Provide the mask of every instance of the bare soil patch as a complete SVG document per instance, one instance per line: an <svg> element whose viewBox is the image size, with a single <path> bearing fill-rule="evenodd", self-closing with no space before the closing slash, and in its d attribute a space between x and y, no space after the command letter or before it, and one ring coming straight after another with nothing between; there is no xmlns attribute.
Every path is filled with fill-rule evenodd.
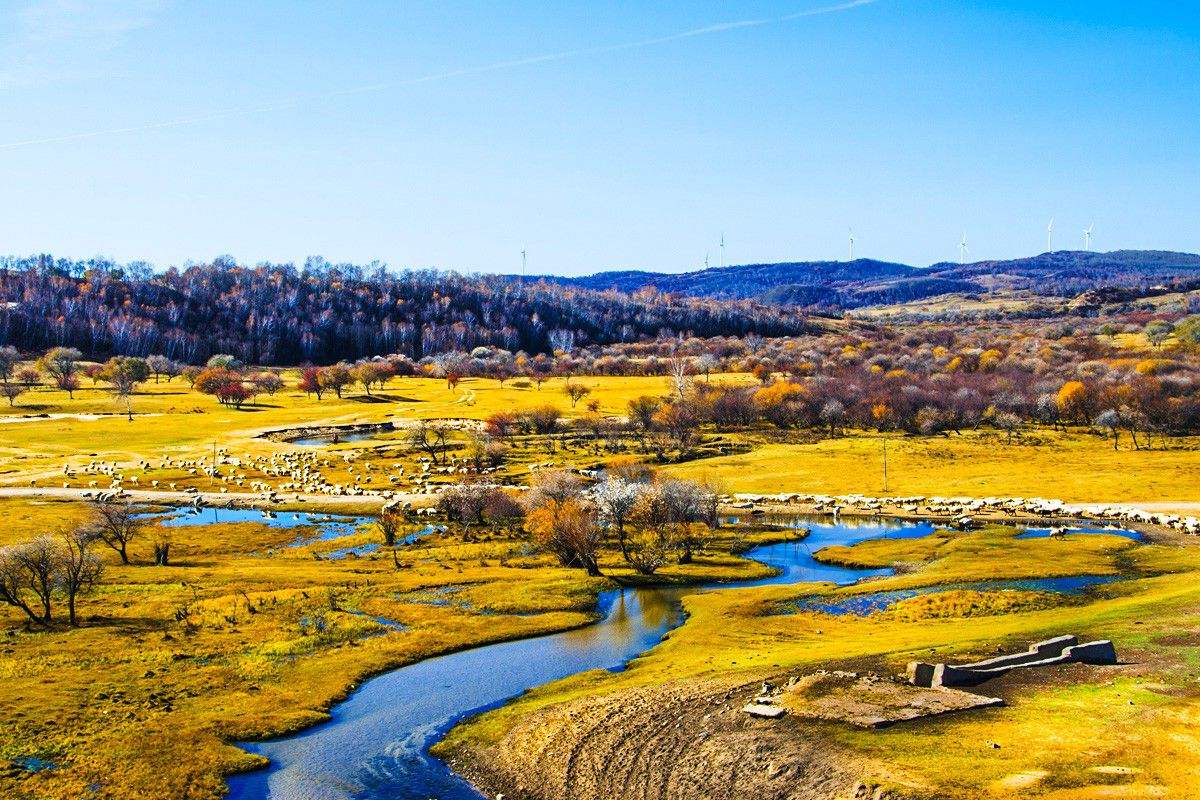
<svg viewBox="0 0 1200 800"><path fill-rule="evenodd" d="M884 764L869 761L830 740L826 722L789 715L777 720L756 719L742 712L743 705L757 693L757 684L732 684L716 680L639 689L556 704L526 716L496 744L480 751L454 753L449 763L488 795L541 800L600 800L732 800L751 797L766 800L827 800L854 797L903 798L893 789L876 790L884 784L906 783Z"/></svg>

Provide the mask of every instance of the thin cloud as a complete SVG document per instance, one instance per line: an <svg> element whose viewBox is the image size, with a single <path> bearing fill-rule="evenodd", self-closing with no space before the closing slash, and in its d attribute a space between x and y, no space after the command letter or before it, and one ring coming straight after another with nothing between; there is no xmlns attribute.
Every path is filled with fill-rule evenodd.
<svg viewBox="0 0 1200 800"><path fill-rule="evenodd" d="M36 0L16 7L0 17L0 25L11 34L0 39L0 88L15 88L78 79L93 79L103 72L103 56L121 47L132 33L153 23L165 4L165 0Z"/></svg>
<svg viewBox="0 0 1200 800"><path fill-rule="evenodd" d="M221 110L158 122L32 139L0 144L0 152L32 146L71 142L107 136L145 132L181 127L212 121L293 109L321 101L362 94L379 92L462 77L467 77L571 59L651 47L689 39L740 30L781 24L799 19L839 13L874 4L878 0L850 0L844 3L800 11L781 16L721 22L666 35L622 43L597 46L543 54L431 74L407 79L378 82L326 93L312 94L261 106ZM71 4L71 0L55 0L55 5ZM156 4L156 0L142 0L143 5Z"/></svg>

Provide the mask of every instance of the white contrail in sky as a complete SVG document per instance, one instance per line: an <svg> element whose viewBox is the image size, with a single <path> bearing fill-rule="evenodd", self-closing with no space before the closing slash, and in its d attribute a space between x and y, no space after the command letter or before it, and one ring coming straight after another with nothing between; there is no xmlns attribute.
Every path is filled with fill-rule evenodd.
<svg viewBox="0 0 1200 800"><path fill-rule="evenodd" d="M216 111L152 123L39 138L0 144L0 152L26 147L75 141L107 136L151 131L186 126L214 120L261 114L273 111L293 109L318 101L393 89L569 59L648 47L735 30L767 26L804 18L837 13L872 4L878 0L848 0L842 3L795 12L782 16L724 22L643 40L543 54L405 79L368 84L331 92L307 95L267 105Z"/></svg>

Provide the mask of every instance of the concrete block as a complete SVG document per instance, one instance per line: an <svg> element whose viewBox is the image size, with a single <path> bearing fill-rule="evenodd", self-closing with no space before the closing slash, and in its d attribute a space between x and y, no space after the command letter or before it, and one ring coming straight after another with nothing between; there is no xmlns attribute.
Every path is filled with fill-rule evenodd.
<svg viewBox="0 0 1200 800"><path fill-rule="evenodd" d="M1030 648L1030 652L1035 652L1045 657L1050 657L1060 655L1065 649L1079 644L1077 636L1072 635L1065 635L1034 643Z"/></svg>
<svg viewBox="0 0 1200 800"><path fill-rule="evenodd" d="M931 687L943 687L947 688L975 686L1004 671L992 672L982 672L967 668L957 667L945 664L939 664L935 666Z"/></svg>
<svg viewBox="0 0 1200 800"><path fill-rule="evenodd" d="M915 685L947 688L976 686L1013 669L1041 667L1074 662L1089 664L1114 664L1118 661L1112 641L1104 640L1080 644L1076 636L1060 636L1031 645L1026 652L993 658L965 665L929 664L922 662L910 662L908 669L909 681Z"/></svg>
<svg viewBox="0 0 1200 800"><path fill-rule="evenodd" d="M976 669L995 669L1028 665L1059 657L1066 648L1078 644L1077 636L1066 635L1035 643L1024 652L1000 656L960 666L965 668Z"/></svg>
<svg viewBox="0 0 1200 800"><path fill-rule="evenodd" d="M924 687L931 687L935 669L935 665L930 663L914 661L908 663L907 672L909 682L914 685Z"/></svg>
<svg viewBox="0 0 1200 800"><path fill-rule="evenodd" d="M1117 656L1113 643L1109 640L1100 640L1069 647L1063 652L1070 660L1085 664L1104 665L1117 663Z"/></svg>

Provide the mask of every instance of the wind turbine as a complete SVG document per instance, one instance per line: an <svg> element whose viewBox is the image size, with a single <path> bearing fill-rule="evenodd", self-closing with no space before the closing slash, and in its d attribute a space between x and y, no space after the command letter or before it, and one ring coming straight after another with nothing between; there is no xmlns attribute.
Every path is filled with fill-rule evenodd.
<svg viewBox="0 0 1200 800"><path fill-rule="evenodd" d="M726 246L724 233L722 231L720 238L721 260L721 266L724 267L726 266Z"/></svg>
<svg viewBox="0 0 1200 800"><path fill-rule="evenodd" d="M852 228L849 231L849 260L852 261L854 260L854 249L855 239Z"/></svg>
<svg viewBox="0 0 1200 800"><path fill-rule="evenodd" d="M966 256L969 252L966 234L964 230L959 246L960 264L965 264L966 260Z"/></svg>
<svg viewBox="0 0 1200 800"><path fill-rule="evenodd" d="M1048 225L1047 230L1047 252L1053 252L1052 236L1053 234L1054 218L1052 217Z"/></svg>
<svg viewBox="0 0 1200 800"><path fill-rule="evenodd" d="M1091 251L1092 235L1094 228L1094 222L1092 222L1090 226L1083 231L1084 243L1084 251Z"/></svg>
<svg viewBox="0 0 1200 800"><path fill-rule="evenodd" d="M523 280L526 275L527 261L527 251L524 246L521 252L522 262L522 269L521 274Z"/></svg>

